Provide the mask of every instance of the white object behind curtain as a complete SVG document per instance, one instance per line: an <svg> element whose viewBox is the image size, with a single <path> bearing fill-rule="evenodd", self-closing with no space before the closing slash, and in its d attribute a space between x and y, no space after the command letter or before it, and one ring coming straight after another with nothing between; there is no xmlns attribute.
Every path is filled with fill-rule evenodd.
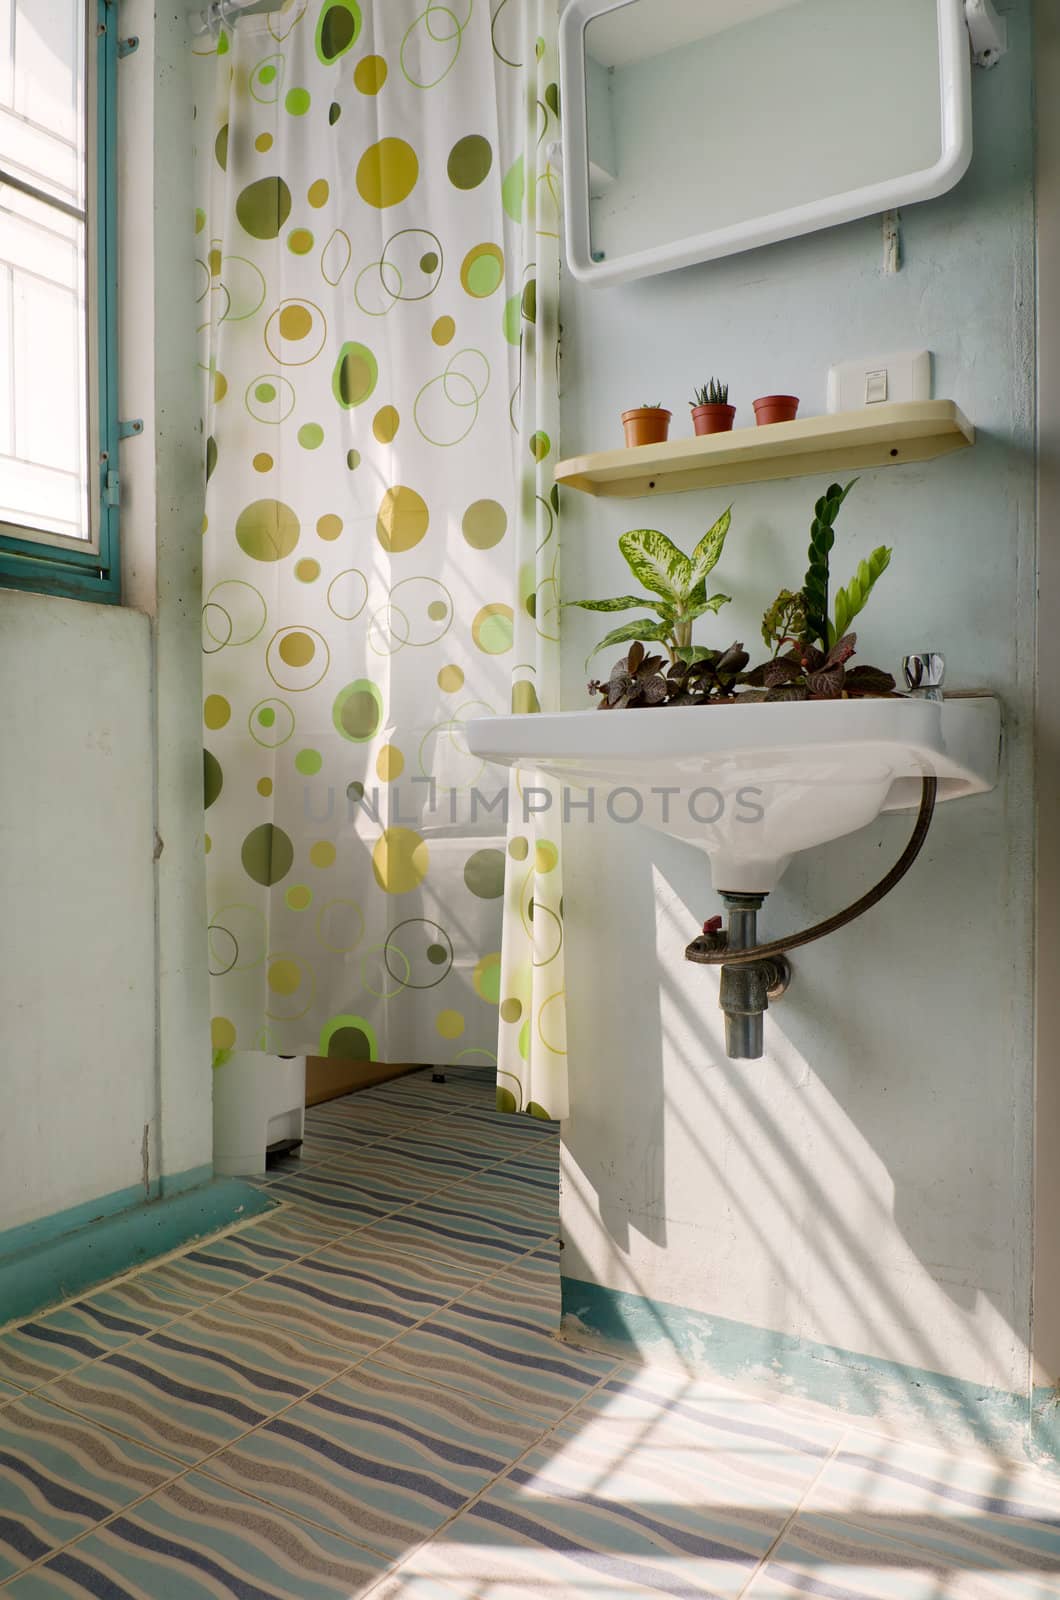
<svg viewBox="0 0 1060 1600"><path fill-rule="evenodd" d="M555 499L550 497L555 411L558 267L556 186L541 152L557 131L553 8L534 0L463 0L450 6L293 0L280 14L245 18L198 63L202 209L197 218L208 400L204 604L206 789L215 1047L429 1062L496 1061L499 1007L506 1107L565 1114L559 870L555 815L527 828L516 805L508 838L497 802L504 778L470 757L461 730L473 715L555 704L557 614Z"/></svg>

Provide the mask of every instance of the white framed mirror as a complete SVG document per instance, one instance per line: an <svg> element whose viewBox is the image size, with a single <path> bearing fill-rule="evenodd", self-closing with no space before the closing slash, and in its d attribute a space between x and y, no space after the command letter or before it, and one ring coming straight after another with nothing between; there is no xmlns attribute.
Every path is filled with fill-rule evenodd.
<svg viewBox="0 0 1060 1600"><path fill-rule="evenodd" d="M581 282L616 283L716 258L940 195L959 181L971 160L970 52L963 0L568 0L561 21L566 246L569 269Z"/></svg>

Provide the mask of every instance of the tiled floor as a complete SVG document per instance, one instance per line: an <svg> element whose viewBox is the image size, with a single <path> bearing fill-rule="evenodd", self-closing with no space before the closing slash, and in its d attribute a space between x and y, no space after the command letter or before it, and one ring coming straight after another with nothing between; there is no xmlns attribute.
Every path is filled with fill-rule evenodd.
<svg viewBox="0 0 1060 1600"><path fill-rule="evenodd" d="M355 1600L565 1600L657 1595L763 1600L1022 1600L1060 1593L1060 1480L984 1461L941 1455L661 1370L639 1369L558 1342L557 1129L492 1112L492 1084L472 1071L454 1071L443 1086L420 1074L311 1112L303 1152L267 1180L282 1209L0 1337L0 1590L5 1600L90 1596L100 1600Z"/></svg>

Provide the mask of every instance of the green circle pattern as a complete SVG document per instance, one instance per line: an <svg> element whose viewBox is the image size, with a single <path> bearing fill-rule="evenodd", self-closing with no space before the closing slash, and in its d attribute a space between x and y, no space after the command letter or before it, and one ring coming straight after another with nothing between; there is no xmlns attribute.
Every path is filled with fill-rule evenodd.
<svg viewBox="0 0 1060 1600"><path fill-rule="evenodd" d="M526 35L518 0L483 0L486 62L470 32L474 0L412 0L395 30L374 25L363 0L293 0L232 43L221 119L207 109L203 170L214 174L195 223L207 382L202 632L208 702L203 770L216 1039L238 1038L239 1047L371 1061L397 1046L386 1015L427 1000L420 1045L475 1064L495 1061L499 1025L502 1098L523 1115L540 1115L550 1093L527 1069L541 1045L562 1052L561 972L549 965L562 938L561 876L529 827L504 846L497 818L455 850L413 782L432 772L466 798L487 771L469 752L465 724L476 716L549 707L556 676L545 664L559 612L552 400L539 374L555 370L557 186L546 151L559 133L554 44ZM450 903L462 911L447 927L414 912ZM502 963L501 917L507 889L511 913Z"/></svg>

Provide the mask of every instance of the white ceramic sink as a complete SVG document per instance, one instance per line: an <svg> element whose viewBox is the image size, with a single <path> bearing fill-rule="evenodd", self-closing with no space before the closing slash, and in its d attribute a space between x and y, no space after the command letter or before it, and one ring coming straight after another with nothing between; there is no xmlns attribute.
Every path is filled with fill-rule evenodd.
<svg viewBox="0 0 1060 1600"><path fill-rule="evenodd" d="M485 717L465 725L470 750L479 757L505 765L539 769L569 787L571 815L586 818L586 791L591 791L596 817L637 821L697 843L710 855L715 889L764 893L775 886L793 854L862 828L882 812L918 805L923 775L937 776L939 802L984 792L997 784L1001 709L995 697L957 696L941 702L914 698L681 707Z"/></svg>

